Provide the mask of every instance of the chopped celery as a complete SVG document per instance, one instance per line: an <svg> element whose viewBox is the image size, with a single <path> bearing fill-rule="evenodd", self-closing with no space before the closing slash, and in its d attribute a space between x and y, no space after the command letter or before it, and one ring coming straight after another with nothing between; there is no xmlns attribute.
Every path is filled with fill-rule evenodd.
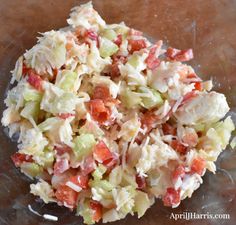
<svg viewBox="0 0 236 225"><path fill-rule="evenodd" d="M148 208L152 205L152 201L149 198L147 194L141 191L136 191L135 200L135 204L134 211L138 213L138 218L142 217Z"/></svg>
<svg viewBox="0 0 236 225"><path fill-rule="evenodd" d="M102 32L101 36L108 39L109 40L114 40L117 36L116 32L112 29L106 29Z"/></svg>
<svg viewBox="0 0 236 225"><path fill-rule="evenodd" d="M149 109L155 106L161 105L163 102L163 100L160 93L155 90L145 87L140 87L139 90L139 92L146 94L148 96L143 96L142 99L143 106L148 109Z"/></svg>
<svg viewBox="0 0 236 225"><path fill-rule="evenodd" d="M64 70L63 72L62 70L61 78L57 84L56 85L60 88L66 91L73 91L74 89L74 87L76 83L77 78L77 74L75 72L68 70Z"/></svg>
<svg viewBox="0 0 236 225"><path fill-rule="evenodd" d="M137 67L139 64L139 59L140 57L136 54L134 54L130 56L128 61L126 62L128 63L135 68L137 68Z"/></svg>
<svg viewBox="0 0 236 225"><path fill-rule="evenodd" d="M54 154L53 149L45 148L44 151L44 162L43 160L44 164L44 167L47 168L52 167L54 160Z"/></svg>
<svg viewBox="0 0 236 225"><path fill-rule="evenodd" d="M105 190L106 191L111 191L114 187L109 181L105 180L90 180L89 185L91 186L89 187L101 188Z"/></svg>
<svg viewBox="0 0 236 225"><path fill-rule="evenodd" d="M103 130L101 130L96 122L92 121L90 121L86 120L86 123L79 129L79 133L82 134L88 134L88 133L92 134L96 137L100 137L104 135L104 134Z"/></svg>
<svg viewBox="0 0 236 225"><path fill-rule="evenodd" d="M84 157L91 153L93 148L96 143L96 141L93 135L91 134L81 134L81 135L76 137L74 140L75 145L73 149L73 150L75 153L78 160L80 160Z"/></svg>
<svg viewBox="0 0 236 225"><path fill-rule="evenodd" d="M105 38L102 38L100 44L99 52L100 52L101 57L105 58L110 56L117 52L119 49L119 47L111 41Z"/></svg>
<svg viewBox="0 0 236 225"><path fill-rule="evenodd" d="M122 92L121 95L121 100L124 105L128 108L132 108L140 104L141 103L141 99L138 95L137 93L133 92L127 88L127 89Z"/></svg>
<svg viewBox="0 0 236 225"><path fill-rule="evenodd" d="M40 106L39 102L31 101L30 102L26 102L25 106L21 112L20 115L25 118L28 119L29 119L33 118L36 123L38 119L39 109L40 111Z"/></svg>
<svg viewBox="0 0 236 225"><path fill-rule="evenodd" d="M101 164L99 164L99 165L96 169L92 174L92 176L93 176L95 180L101 180L103 176L103 175L106 171L107 170L105 166Z"/></svg>
<svg viewBox="0 0 236 225"><path fill-rule="evenodd" d="M24 162L23 164L22 162L21 168L22 172L23 172L27 175L31 177L35 177L42 173L43 172L43 168L37 164L35 163Z"/></svg>
<svg viewBox="0 0 236 225"><path fill-rule="evenodd" d="M27 88L25 88L23 92L23 96L25 101L35 101L40 102L42 98L42 93L41 93L35 89Z"/></svg>
<svg viewBox="0 0 236 225"><path fill-rule="evenodd" d="M57 68L59 68L65 63L66 59L66 49L64 44L58 44L60 45L56 45L53 49L54 62L54 66Z"/></svg>
<svg viewBox="0 0 236 225"><path fill-rule="evenodd" d="M199 132L203 132L205 129L205 125L200 123L198 125L197 123L194 127L195 131L197 132L201 131Z"/></svg>
<svg viewBox="0 0 236 225"><path fill-rule="evenodd" d="M58 124L59 118L55 117L51 117L47 119L38 125L38 128L43 132L44 132L53 128L56 124L57 122Z"/></svg>
<svg viewBox="0 0 236 225"><path fill-rule="evenodd" d="M78 205L77 210L76 216L77 215L78 215L82 216L84 221L83 220L84 224L93 224L96 222L93 219L93 213L90 207L89 206L89 201L87 200L85 200L82 205Z"/></svg>

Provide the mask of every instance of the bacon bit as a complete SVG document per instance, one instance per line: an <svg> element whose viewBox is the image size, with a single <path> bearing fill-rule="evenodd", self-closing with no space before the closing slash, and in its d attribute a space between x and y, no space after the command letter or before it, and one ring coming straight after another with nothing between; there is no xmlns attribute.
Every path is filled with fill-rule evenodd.
<svg viewBox="0 0 236 225"><path fill-rule="evenodd" d="M93 99L98 99L105 100L111 97L110 92L108 87L103 85L97 85L94 90L93 97Z"/></svg>
<svg viewBox="0 0 236 225"><path fill-rule="evenodd" d="M195 147L197 145L198 141L198 135L194 132L190 133L186 133L182 138L183 143L184 143L191 147Z"/></svg>
<svg viewBox="0 0 236 225"><path fill-rule="evenodd" d="M144 33L140 31L135 29L131 28L128 33L128 35L133 36L142 36L143 34Z"/></svg>
<svg viewBox="0 0 236 225"><path fill-rule="evenodd" d="M93 211L92 220L96 222L100 222L99 221L102 217L102 206L99 202L92 200L90 202L90 207Z"/></svg>
<svg viewBox="0 0 236 225"><path fill-rule="evenodd" d="M192 92L189 92L183 96L183 99L179 107L183 106L185 104L190 100L196 97L197 95L198 94L194 91L190 91Z"/></svg>
<svg viewBox="0 0 236 225"><path fill-rule="evenodd" d="M55 193L55 196L59 202L62 202L66 207L68 206L70 208L75 208L76 206L77 201L78 193L69 187L65 185L60 185L57 189Z"/></svg>
<svg viewBox="0 0 236 225"><path fill-rule="evenodd" d="M69 164L68 159L62 158L58 158L54 165L54 174L57 175L61 174L70 168Z"/></svg>
<svg viewBox="0 0 236 225"><path fill-rule="evenodd" d="M90 100L88 104L89 108L89 111L91 115L94 119L95 120L99 122L99 123L103 123L107 121L110 117L111 113L110 109L106 107L105 106L103 101L99 99L93 99L95 100Z"/></svg>
<svg viewBox="0 0 236 225"><path fill-rule="evenodd" d="M167 123L163 124L162 123L162 128L164 135L171 135L176 136L177 132L177 129L169 124Z"/></svg>
<svg viewBox="0 0 236 225"><path fill-rule="evenodd" d="M142 190L142 189L146 188L147 184L146 179L144 176L141 176L137 174L136 177L136 182L138 186L138 189Z"/></svg>
<svg viewBox="0 0 236 225"><path fill-rule="evenodd" d="M96 41L96 45L99 49L99 41L98 34L94 31L90 29L88 31L87 29L84 35L85 37L85 41L88 45L90 42L89 40Z"/></svg>
<svg viewBox="0 0 236 225"><path fill-rule="evenodd" d="M90 156L88 156L83 162L80 166L81 170L81 174L83 175L87 175L93 172L95 169L96 164L94 159L92 155Z"/></svg>
<svg viewBox="0 0 236 225"><path fill-rule="evenodd" d="M23 65L22 70L22 74L23 76L27 75L30 70L33 70L31 68L27 67L27 66L24 62Z"/></svg>
<svg viewBox="0 0 236 225"><path fill-rule="evenodd" d="M193 53L192 49L182 50L177 49L173 48L169 47L171 48L168 48L166 54L169 59L172 60L183 62L188 61L192 59L193 59Z"/></svg>
<svg viewBox="0 0 236 225"><path fill-rule="evenodd" d="M180 201L180 189L176 190L175 189L170 187L171 188L167 188L166 194L164 195L162 199L165 206L172 206L178 204Z"/></svg>
<svg viewBox="0 0 236 225"><path fill-rule="evenodd" d="M94 148L93 153L94 159L100 163L103 163L107 161L112 159L113 157L113 155L107 146L103 141L100 141Z"/></svg>
<svg viewBox="0 0 236 225"><path fill-rule="evenodd" d="M147 65L147 68L151 70L153 70L157 68L160 64L160 60L155 56L156 51L158 48L158 46L155 46L151 48L149 52L149 54L145 61Z"/></svg>
<svg viewBox="0 0 236 225"><path fill-rule="evenodd" d="M177 140L172 140L171 144L170 145L175 151L181 154L185 154L187 152L188 148L182 144Z"/></svg>
<svg viewBox="0 0 236 225"><path fill-rule="evenodd" d="M62 146L54 146L54 148L56 151L57 155L61 156L62 155L66 153L71 153L72 151L71 147L67 146L68 145L64 145Z"/></svg>
<svg viewBox="0 0 236 225"><path fill-rule="evenodd" d="M27 80L31 86L32 86L39 91L42 91L42 86L43 80L35 71L31 69L31 70L28 71L28 78Z"/></svg>
<svg viewBox="0 0 236 225"><path fill-rule="evenodd" d="M89 177L81 174L82 175L77 175L70 178L69 181L73 183L78 186L79 186L83 189L88 189L89 185L88 182L89 184Z"/></svg>
<svg viewBox="0 0 236 225"><path fill-rule="evenodd" d="M195 82L194 85L195 90L202 91L202 82Z"/></svg>
<svg viewBox="0 0 236 225"><path fill-rule="evenodd" d="M145 127L147 128L147 132L148 132L152 129L155 128L157 120L158 120L158 116L153 113L155 112L151 111L146 111L148 112L144 113L141 119L142 128L146 128Z"/></svg>
<svg viewBox="0 0 236 225"><path fill-rule="evenodd" d="M113 61L113 62L111 66L111 70L109 75L110 75L112 79L113 79L120 76L120 74L121 76L120 71L118 66L121 64L125 64L127 61L127 57L123 56L114 56L112 57Z"/></svg>
<svg viewBox="0 0 236 225"><path fill-rule="evenodd" d="M202 157L198 157L196 158L192 161L191 170L192 173L199 173L197 174L202 175L204 170L206 166L206 162L205 159L201 158Z"/></svg>
<svg viewBox="0 0 236 225"><path fill-rule="evenodd" d="M122 43L122 36L120 33L115 40L113 41L119 48Z"/></svg>
<svg viewBox="0 0 236 225"><path fill-rule="evenodd" d="M18 152L14 153L11 157L11 158L16 167L20 167L22 163L27 162L33 162L32 156L30 155L19 153Z"/></svg>
<svg viewBox="0 0 236 225"><path fill-rule="evenodd" d="M146 43L144 39L135 40L129 39L128 41L129 47L128 45L129 53L131 54L136 51L138 51L142 49L147 47Z"/></svg>
<svg viewBox="0 0 236 225"><path fill-rule="evenodd" d="M59 116L58 117L65 120L66 119L70 117L74 117L76 115L72 113L61 113L57 115Z"/></svg>
<svg viewBox="0 0 236 225"><path fill-rule="evenodd" d="M185 169L183 165L178 165L178 167L176 167L172 174L172 177L174 181L177 181L180 177L182 180L185 174Z"/></svg>

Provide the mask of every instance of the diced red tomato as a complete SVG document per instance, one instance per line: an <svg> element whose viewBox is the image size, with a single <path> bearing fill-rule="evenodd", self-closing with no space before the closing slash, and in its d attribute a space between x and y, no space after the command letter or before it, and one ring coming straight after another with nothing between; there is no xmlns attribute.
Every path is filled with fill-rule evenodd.
<svg viewBox="0 0 236 225"><path fill-rule="evenodd" d="M81 172L83 175L87 175L91 173L95 170L96 164L94 159L92 155L90 156L88 156L83 162L80 166L81 170Z"/></svg>
<svg viewBox="0 0 236 225"><path fill-rule="evenodd" d="M147 186L146 179L144 176L141 176L137 174L136 177L136 182L138 186L138 189L143 189Z"/></svg>
<svg viewBox="0 0 236 225"><path fill-rule="evenodd" d="M202 175L204 170L206 166L206 162L203 158L199 157L196 158L192 161L191 170L192 173L199 173L197 174Z"/></svg>
<svg viewBox="0 0 236 225"><path fill-rule="evenodd" d="M182 144L177 140L172 140L171 145L172 148L177 152L181 154L185 154L187 152L188 148Z"/></svg>
<svg viewBox="0 0 236 225"><path fill-rule="evenodd" d="M182 178L181 179L184 177L185 173L185 169L183 165L178 165L174 171L173 170L172 177L174 181L178 180L178 178Z"/></svg>
<svg viewBox="0 0 236 225"><path fill-rule="evenodd" d="M69 167L69 163L68 159L64 158L58 158L54 164L54 174L57 175L61 174L67 170L68 170L70 166Z"/></svg>
<svg viewBox="0 0 236 225"><path fill-rule="evenodd" d="M66 207L73 208L77 207L76 206L77 201L78 193L69 187L65 185L60 185L57 189L55 193L55 195L58 201L63 203Z"/></svg>
<svg viewBox="0 0 236 225"><path fill-rule="evenodd" d="M81 175L77 175L70 178L69 181L75 184L76 185L80 186L81 188L86 189L90 186L88 186L89 179L87 175L85 175L79 174Z"/></svg>
<svg viewBox="0 0 236 225"><path fill-rule="evenodd" d="M147 128L147 131L149 131L154 128L155 128L157 120L158 120L158 116L157 116L151 111L147 111L143 116L141 119L141 121L142 127Z"/></svg>
<svg viewBox="0 0 236 225"><path fill-rule="evenodd" d="M177 132L177 129L168 123L164 123L163 125L162 123L162 128L164 135L174 135L175 136Z"/></svg>
<svg viewBox="0 0 236 225"><path fill-rule="evenodd" d="M120 33L114 41L115 45L116 44L119 48L122 43L122 36Z"/></svg>
<svg viewBox="0 0 236 225"><path fill-rule="evenodd" d="M58 145L56 146L54 146L54 148L56 151L57 155L61 156L62 155L66 153L70 153L72 151L71 147L70 147L66 145L59 145L61 146Z"/></svg>
<svg viewBox="0 0 236 225"><path fill-rule="evenodd" d="M109 108L105 107L104 102L100 99L96 99L92 100L88 103L89 107L89 111L91 115L94 119L100 123L104 123L105 122L110 118L111 112Z"/></svg>
<svg viewBox="0 0 236 225"><path fill-rule="evenodd" d="M146 43L144 39L140 39L136 40L129 39L128 42L129 48L128 46L129 50L130 54L131 54L136 51L138 51L142 49L147 47Z"/></svg>
<svg viewBox="0 0 236 225"><path fill-rule="evenodd" d="M90 202L90 207L93 211L93 213L92 217L93 221L98 222L99 222L99 221L102 217L102 206L99 202L92 200Z"/></svg>
<svg viewBox="0 0 236 225"><path fill-rule="evenodd" d="M27 80L31 86L32 86L36 89L40 91L42 91L42 87L43 79L33 70L29 70L28 73L28 78Z"/></svg>
<svg viewBox="0 0 236 225"><path fill-rule="evenodd" d="M98 99L105 100L111 97L110 92L108 87L104 85L97 85L94 90L93 97L93 99Z"/></svg>
<svg viewBox="0 0 236 225"><path fill-rule="evenodd" d="M189 61L189 60L193 59L193 53L192 49L182 50L177 49L173 48L169 47L171 48L168 48L166 53L167 57L171 60L174 60L182 62Z"/></svg>
<svg viewBox="0 0 236 225"><path fill-rule="evenodd" d="M176 190L173 188L167 188L166 194L164 195L162 199L165 206L172 206L178 204L180 201L180 190Z"/></svg>
<svg viewBox="0 0 236 225"><path fill-rule="evenodd" d="M18 152L14 153L11 157L11 158L14 163L16 167L20 167L22 163L27 162L33 162L32 156L30 155L19 153Z"/></svg>
<svg viewBox="0 0 236 225"><path fill-rule="evenodd" d="M75 114L71 113L60 113L59 115L58 113L58 117L62 119L67 119L67 118L75 116Z"/></svg>
<svg viewBox="0 0 236 225"><path fill-rule="evenodd" d="M105 161L113 158L113 156L111 152L107 146L103 141L100 141L94 148L93 153L94 159L99 162L101 163L105 162Z"/></svg>
<svg viewBox="0 0 236 225"><path fill-rule="evenodd" d="M106 172L107 174L110 173L113 168L117 165L118 165L119 161L119 157L114 153L112 153L112 158L108 159L103 162L103 165L106 166L107 170Z"/></svg>
<svg viewBox="0 0 236 225"><path fill-rule="evenodd" d="M155 55L156 51L158 47L159 46L155 46L151 48L149 52L149 54L145 61L147 65L147 68L151 70L153 70L159 66L160 65L160 61Z"/></svg>

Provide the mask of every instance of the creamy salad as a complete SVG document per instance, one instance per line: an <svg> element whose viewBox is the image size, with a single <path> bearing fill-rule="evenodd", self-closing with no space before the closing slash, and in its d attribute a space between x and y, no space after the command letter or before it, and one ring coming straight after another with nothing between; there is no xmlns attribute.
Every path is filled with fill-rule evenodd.
<svg viewBox="0 0 236 225"><path fill-rule="evenodd" d="M68 21L68 29L54 30L41 34L36 45L19 57L12 75L11 83L15 86L7 93L5 101L6 107L2 119L2 124L9 128L9 136L18 135L18 151L12 155L13 162L23 173L32 179L30 187L31 193L39 197L46 203L54 202L75 211L77 215L83 217L84 223L91 224L101 221L105 223L122 219L128 215L137 213L139 219L154 202L156 197L162 199L164 206L177 207L183 199L190 197L203 181L202 178L207 169L215 174L216 169L215 162L222 151L228 145L234 125L230 117L225 116L229 110L225 96L212 90L212 81L203 81L195 72L193 68L185 63L193 58L193 49L181 50L170 47L165 49L161 40L151 43L140 31L130 28L123 23L117 24L106 24L90 3L73 8Z"/></svg>

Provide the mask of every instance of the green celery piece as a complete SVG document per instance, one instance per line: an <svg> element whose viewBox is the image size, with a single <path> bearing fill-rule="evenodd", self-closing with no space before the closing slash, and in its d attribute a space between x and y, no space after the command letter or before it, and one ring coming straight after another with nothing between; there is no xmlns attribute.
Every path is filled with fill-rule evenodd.
<svg viewBox="0 0 236 225"><path fill-rule="evenodd" d="M91 134L81 134L81 135L76 137L74 140L75 145L73 149L74 152L78 160L80 160L84 157L85 157L91 153L94 146L95 146L96 142L96 141L93 135Z"/></svg>
<svg viewBox="0 0 236 225"><path fill-rule="evenodd" d="M37 164L35 163L34 163L25 162L21 164L21 170L25 173L31 177L35 177L42 173L43 172L43 168Z"/></svg>
<svg viewBox="0 0 236 225"><path fill-rule="evenodd" d="M148 109L153 108L155 106L161 105L163 102L163 100L160 93L157 91L156 90L144 87L140 87L142 88L139 88L139 92L144 93L146 92L147 94L150 90L153 96L152 98L148 97L142 97L142 102L144 107Z"/></svg>
<svg viewBox="0 0 236 225"><path fill-rule="evenodd" d="M103 176L103 175L106 171L107 170L105 166L101 164L99 164L95 171L92 173L92 177L93 176L95 180L101 180Z"/></svg>
<svg viewBox="0 0 236 225"><path fill-rule="evenodd" d="M42 93L41 93L38 91L34 89L26 88L25 89L23 92L23 96L24 100L28 102L29 101L33 101L40 102L42 98Z"/></svg>
<svg viewBox="0 0 236 225"><path fill-rule="evenodd" d="M77 79L77 74L75 72L68 70L64 70L62 73L62 78L59 83L58 86L60 88L66 91L73 91L75 83Z"/></svg>
<svg viewBox="0 0 236 225"><path fill-rule="evenodd" d="M39 102L31 101L30 102L26 102L25 106L21 112L20 115L25 118L28 119L33 118L36 123L37 123L39 111L40 111L40 104Z"/></svg>
<svg viewBox="0 0 236 225"><path fill-rule="evenodd" d="M110 29L106 29L102 32L101 36L109 40L114 40L117 36L116 32L114 30Z"/></svg>
<svg viewBox="0 0 236 225"><path fill-rule="evenodd" d="M101 41L99 50L101 57L105 58L110 56L117 52L119 49L119 47L111 41L105 38L102 38Z"/></svg>
<svg viewBox="0 0 236 225"><path fill-rule="evenodd" d="M136 93L131 91L132 90L126 89L121 95L121 100L124 105L129 109L140 104L142 100Z"/></svg>

